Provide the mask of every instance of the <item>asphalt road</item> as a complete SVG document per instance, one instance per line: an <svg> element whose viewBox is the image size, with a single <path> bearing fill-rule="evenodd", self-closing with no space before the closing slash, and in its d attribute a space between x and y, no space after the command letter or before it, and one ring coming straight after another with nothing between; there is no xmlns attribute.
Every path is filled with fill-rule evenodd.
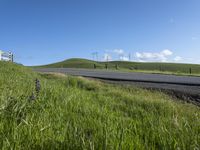
<svg viewBox="0 0 200 150"><path fill-rule="evenodd" d="M98 70L82 69L62 68L42 68L40 69L34 69L34 71L41 72L52 72L65 73L71 75L80 76L99 79L105 81L113 83L128 84L146 88L157 89L162 90L171 91L176 95L186 95L186 96L191 98L193 102L194 101L200 103L200 77L184 76L167 75L157 74L137 73L133 73L125 72Z"/></svg>
<svg viewBox="0 0 200 150"><path fill-rule="evenodd" d="M137 81L144 82L163 83L173 84L186 85L193 85L200 86L200 77L182 76L168 75L156 74L138 73L130 73L126 72L110 71L97 70L81 69L62 68L44 68L40 69L34 69L35 71L44 72L55 72L66 73L72 75L88 77L92 77L96 78L113 80L128 81Z"/></svg>

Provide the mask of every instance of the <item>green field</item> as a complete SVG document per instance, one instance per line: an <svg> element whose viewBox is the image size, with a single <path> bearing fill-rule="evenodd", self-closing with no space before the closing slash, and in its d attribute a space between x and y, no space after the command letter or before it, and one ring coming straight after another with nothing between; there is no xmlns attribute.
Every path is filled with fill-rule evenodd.
<svg viewBox="0 0 200 150"><path fill-rule="evenodd" d="M131 71L141 72L146 71L144 72L160 73L164 73L187 74L200 74L200 65L194 64L187 64L167 63L146 63L136 62L120 61L100 62L93 61L84 59L73 58L75 59L70 59L60 62L52 64L41 66L35 66L38 67L43 68L47 67L54 68L52 67L63 68L81 68L94 69L94 63L96 67L96 69L106 69L106 64L108 65L108 69L114 70Z"/></svg>
<svg viewBox="0 0 200 150"><path fill-rule="evenodd" d="M0 149L38 150L39 149L71 149L75 150L84 149L121 149L125 150L140 149L199 149L200 147L200 109L195 105L184 103L160 92L146 90L128 86L119 86L86 79L78 77L73 77L60 74L38 74L33 72L28 68L10 63L4 62L0 62ZM36 96L35 87L35 80L37 77L40 81L41 89L38 96Z"/></svg>

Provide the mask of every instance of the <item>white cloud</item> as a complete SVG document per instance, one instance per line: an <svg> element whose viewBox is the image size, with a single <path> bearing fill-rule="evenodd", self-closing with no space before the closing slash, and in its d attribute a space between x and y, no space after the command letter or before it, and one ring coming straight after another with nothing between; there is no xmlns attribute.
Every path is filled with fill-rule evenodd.
<svg viewBox="0 0 200 150"><path fill-rule="evenodd" d="M176 56L174 59L175 62L179 62L183 60L183 58L179 56Z"/></svg>
<svg viewBox="0 0 200 150"><path fill-rule="evenodd" d="M124 61L129 61L129 58L123 49L114 49L113 52L119 56L119 60Z"/></svg>
<svg viewBox="0 0 200 150"><path fill-rule="evenodd" d="M129 61L129 58L126 56L120 56L120 60L123 61Z"/></svg>
<svg viewBox="0 0 200 150"><path fill-rule="evenodd" d="M158 61L165 62L169 59L167 58L173 54L174 53L170 50L166 49L167 50L164 50L158 53L148 52L141 52L143 53L137 52L136 54L136 58L140 60L138 61L144 61L142 62L149 61Z"/></svg>
<svg viewBox="0 0 200 150"><path fill-rule="evenodd" d="M135 55L132 60L142 62L176 62L180 63L185 62L192 63L196 62L192 59L188 59L184 57L184 58L180 56L172 55L174 54L172 50L166 49L163 50L159 52L136 52ZM107 50L104 52L102 61L109 61L116 60L127 61L131 61L130 58L130 52L129 55L122 49L114 49L112 50Z"/></svg>
<svg viewBox="0 0 200 150"><path fill-rule="evenodd" d="M123 49L114 49L113 52L119 55L123 55L125 53Z"/></svg>
<svg viewBox="0 0 200 150"><path fill-rule="evenodd" d="M109 49L105 50L104 54L103 55L103 61L108 61L117 60L118 57L118 60L125 61L129 60L128 59L128 57L126 55L124 50L122 49L118 49L108 50Z"/></svg>
<svg viewBox="0 0 200 150"><path fill-rule="evenodd" d="M111 61L112 60L112 56L110 54L106 53L104 53L103 61Z"/></svg>
<svg viewBox="0 0 200 150"><path fill-rule="evenodd" d="M167 49L164 50L160 53L163 54L165 56L169 56L173 54L173 52Z"/></svg>

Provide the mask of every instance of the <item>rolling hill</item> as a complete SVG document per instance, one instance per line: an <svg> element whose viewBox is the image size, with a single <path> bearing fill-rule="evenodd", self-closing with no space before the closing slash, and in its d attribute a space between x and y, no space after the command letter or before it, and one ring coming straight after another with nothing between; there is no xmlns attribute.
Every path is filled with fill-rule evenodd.
<svg viewBox="0 0 200 150"><path fill-rule="evenodd" d="M170 63L166 63L142 62L137 62L119 61L99 62L90 60L77 58L72 58L74 59L70 59L56 63L46 65L42 66L36 66L34 67L45 68L49 68L47 67L54 68L78 68L97 69L106 69L106 65L107 65L107 69L118 70L138 71L146 71L165 72L179 73L192 74L200 74L200 65L194 64L186 64Z"/></svg>

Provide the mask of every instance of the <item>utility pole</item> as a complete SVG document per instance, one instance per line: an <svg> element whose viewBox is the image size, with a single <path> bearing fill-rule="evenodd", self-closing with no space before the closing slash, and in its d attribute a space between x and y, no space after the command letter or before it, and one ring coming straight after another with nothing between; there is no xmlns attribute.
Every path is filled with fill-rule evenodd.
<svg viewBox="0 0 200 150"><path fill-rule="evenodd" d="M124 57L124 54L119 54L119 60L122 61Z"/></svg>
<svg viewBox="0 0 200 150"><path fill-rule="evenodd" d="M98 52L96 52L96 58L98 62Z"/></svg>
<svg viewBox="0 0 200 150"><path fill-rule="evenodd" d="M92 53L91 53L93 61L96 61L94 60L98 61L98 52L94 52Z"/></svg>
<svg viewBox="0 0 200 150"><path fill-rule="evenodd" d="M94 52L94 53L96 60L97 62L98 60L98 52Z"/></svg>
<svg viewBox="0 0 200 150"><path fill-rule="evenodd" d="M92 58L93 62L94 60L94 55L96 54L92 53L91 52Z"/></svg>
<svg viewBox="0 0 200 150"><path fill-rule="evenodd" d="M129 61L131 61L131 54L129 52Z"/></svg>

